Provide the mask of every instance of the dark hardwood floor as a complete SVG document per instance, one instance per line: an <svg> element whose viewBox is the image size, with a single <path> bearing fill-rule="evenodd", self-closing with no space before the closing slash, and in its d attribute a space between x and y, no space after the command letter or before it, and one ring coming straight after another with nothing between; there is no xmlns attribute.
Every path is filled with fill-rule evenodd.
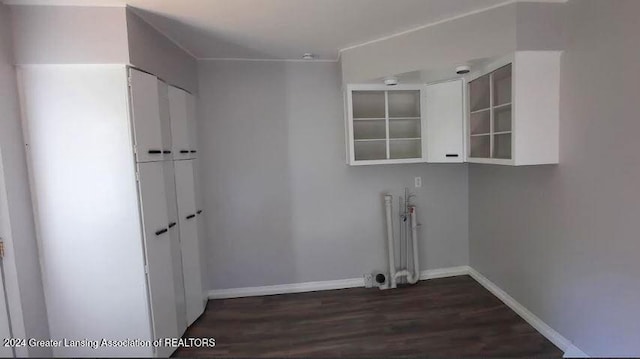
<svg viewBox="0 0 640 359"><path fill-rule="evenodd" d="M385 291L361 288L209 301L205 313L188 330L184 337L212 337L216 339L215 348L181 348L173 355L183 357L203 356L212 357L380 357L386 356L473 357L546 357L561 358L563 353L509 308L468 275L420 282L414 286Z"/></svg>

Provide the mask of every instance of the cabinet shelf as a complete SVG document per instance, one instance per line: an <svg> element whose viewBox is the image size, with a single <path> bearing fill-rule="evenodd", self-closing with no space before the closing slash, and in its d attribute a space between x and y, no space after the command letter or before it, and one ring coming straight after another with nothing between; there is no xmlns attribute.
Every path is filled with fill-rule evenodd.
<svg viewBox="0 0 640 359"><path fill-rule="evenodd" d="M421 140L420 136L415 138L391 138L388 140L393 141L406 141Z"/></svg>
<svg viewBox="0 0 640 359"><path fill-rule="evenodd" d="M471 134L470 136L472 137L487 136L491 135L491 133L481 133L479 134Z"/></svg>
<svg viewBox="0 0 640 359"><path fill-rule="evenodd" d="M509 107L511 106L511 102L507 102L509 103L505 103L498 105L493 106L493 109L496 110L504 108Z"/></svg>
<svg viewBox="0 0 640 359"><path fill-rule="evenodd" d="M386 141L386 139L382 138L384 139L354 139L354 142L367 142L382 141Z"/></svg>
<svg viewBox="0 0 640 359"><path fill-rule="evenodd" d="M491 110L490 109L490 107L486 107L488 108L484 108L476 110L470 112L470 114L474 114L483 112Z"/></svg>
<svg viewBox="0 0 640 359"><path fill-rule="evenodd" d="M388 119L392 121L395 120L421 120L421 118L419 117L391 117Z"/></svg>
<svg viewBox="0 0 640 359"><path fill-rule="evenodd" d="M383 121L386 119L384 118L355 118L352 120L357 121Z"/></svg>

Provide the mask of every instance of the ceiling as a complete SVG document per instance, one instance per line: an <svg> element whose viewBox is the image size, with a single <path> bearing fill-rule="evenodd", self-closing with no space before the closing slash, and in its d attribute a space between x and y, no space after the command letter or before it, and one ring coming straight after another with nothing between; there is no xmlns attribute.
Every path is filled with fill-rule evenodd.
<svg viewBox="0 0 640 359"><path fill-rule="evenodd" d="M195 57L201 59L239 58L248 59L300 59L305 52L312 52L317 60L336 61L340 50L425 25L504 3L506 0L4 0L9 5L39 5L132 6L138 14Z"/></svg>

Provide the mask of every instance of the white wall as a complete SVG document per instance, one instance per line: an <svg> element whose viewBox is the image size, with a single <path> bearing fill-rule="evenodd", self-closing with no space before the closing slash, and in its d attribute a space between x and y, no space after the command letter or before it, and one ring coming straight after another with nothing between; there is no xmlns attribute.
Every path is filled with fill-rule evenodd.
<svg viewBox="0 0 640 359"><path fill-rule="evenodd" d="M49 337L46 311L38 258L25 155L19 111L16 77L12 47L10 21L8 8L0 3L0 114L0 154L4 173L5 193L0 194L0 198L6 197L8 207L2 210L0 234L5 240L6 251L3 260L6 287L14 337L25 338L29 337L45 339ZM20 356L47 356L51 355L51 349L31 348L18 348L15 353Z"/></svg>
<svg viewBox="0 0 640 359"><path fill-rule="evenodd" d="M129 57L127 38L127 28L125 7L83 7L61 6L11 6L16 59L16 64L121 64L128 63Z"/></svg>
<svg viewBox="0 0 640 359"><path fill-rule="evenodd" d="M197 65L195 59L175 44L127 7L32 6L11 6L16 53L16 63L20 65L47 64L129 64L156 75L171 84L193 92L197 91Z"/></svg>
<svg viewBox="0 0 640 359"><path fill-rule="evenodd" d="M423 164L349 167L345 163L344 120L339 67L338 63L304 63L229 61L199 61L199 129L200 157L209 237L205 243L208 248L210 289L234 288L360 277L367 271L386 268L383 192L391 191L399 195L405 186L413 186L414 176L423 176L423 187L415 190L421 226L421 263L425 269L468 264L467 197L467 165L431 165Z"/></svg>
<svg viewBox="0 0 640 359"><path fill-rule="evenodd" d="M356 83L384 76L425 69L440 69L450 67L453 76L455 66L473 59L492 57L506 54L516 48L516 4L510 4L425 28L400 36L394 37L341 52L342 74L344 83Z"/></svg>
<svg viewBox="0 0 640 359"><path fill-rule="evenodd" d="M146 22L131 9L127 7L126 16L126 21L128 40L129 61L132 65L154 74L168 83L182 88L192 92L197 92L197 64L195 59Z"/></svg>
<svg viewBox="0 0 640 359"><path fill-rule="evenodd" d="M636 35L640 33L640 2L631 0L611 2L607 1L581 0L566 4L566 50L563 56L561 74L560 165L515 168L485 165L469 165L470 202L470 264L588 354L594 356L640 356L640 312L637 307L640 296L640 238L640 190L640 153L637 148L640 125L638 118L638 85L640 81L640 45Z"/></svg>

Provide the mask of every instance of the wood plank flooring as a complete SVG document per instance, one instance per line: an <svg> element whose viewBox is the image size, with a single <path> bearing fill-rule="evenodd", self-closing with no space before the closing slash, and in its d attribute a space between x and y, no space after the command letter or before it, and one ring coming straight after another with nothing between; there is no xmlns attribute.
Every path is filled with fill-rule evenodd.
<svg viewBox="0 0 640 359"><path fill-rule="evenodd" d="M420 282L414 286L385 291L361 288L209 301L205 312L188 330L184 337L212 337L216 339L215 348L179 348L174 355L181 357L359 357L417 356L424 357L538 357L561 358L563 353L509 308L468 275Z"/></svg>

